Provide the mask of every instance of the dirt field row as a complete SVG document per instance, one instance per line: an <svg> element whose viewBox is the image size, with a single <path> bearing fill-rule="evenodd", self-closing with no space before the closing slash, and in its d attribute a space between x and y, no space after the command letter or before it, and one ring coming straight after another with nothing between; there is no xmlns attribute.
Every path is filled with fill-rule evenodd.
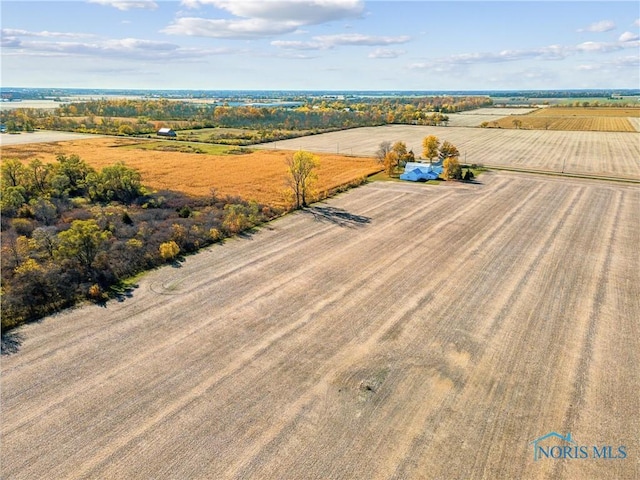
<svg viewBox="0 0 640 480"><path fill-rule="evenodd" d="M394 141L401 140L419 156L422 152L422 139L428 135L436 135L441 141L447 140L456 145L461 153L461 160L467 163L481 163L487 165L505 166L581 174L589 174L640 179L640 133L600 132L571 132L516 130L392 125L387 126L360 128L277 142L275 147L283 149L303 149L316 152L337 152L358 155L373 155L381 142L385 140ZM264 144L261 148L275 148L273 144Z"/></svg>
<svg viewBox="0 0 640 480"><path fill-rule="evenodd" d="M2 479L64 478L322 478L377 479L460 478L631 479L640 477L640 370L640 260L639 187L503 173L482 175L481 184L437 186L376 182L277 221L248 238L232 240L188 258L181 268L164 268L148 274L130 299L70 311L20 329L12 339L22 347L2 360ZM616 460L534 460L531 441L552 431L570 434L581 445L624 445L629 457Z"/></svg>

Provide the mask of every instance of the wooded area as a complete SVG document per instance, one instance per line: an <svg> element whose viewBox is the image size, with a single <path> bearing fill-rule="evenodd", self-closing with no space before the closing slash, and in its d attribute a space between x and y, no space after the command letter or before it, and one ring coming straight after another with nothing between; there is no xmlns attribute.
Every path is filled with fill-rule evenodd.
<svg viewBox="0 0 640 480"><path fill-rule="evenodd" d="M124 135L152 135L161 127L183 130L218 127L260 130L260 134L251 136L253 144L291 137L291 133L285 136L277 130L298 131L304 134L324 132L355 127L391 124L446 125L448 118L446 114L492 105L489 97L462 97L434 96L436 97L386 98L331 100L312 98L299 107L241 105L241 106L218 105L172 100L141 100L121 99L99 100L66 104L52 112L34 109L19 109L0 112L0 119L9 132L44 129Z"/></svg>
<svg viewBox="0 0 640 480"><path fill-rule="evenodd" d="M272 208L235 197L191 197L175 192L151 192L142 186L139 173L119 162L96 171L76 155L59 155L55 163L44 163L37 159L25 164L17 160L7 160L2 163L2 184L0 205L2 216L2 331L73 304L84 297L99 302L121 292L122 281L140 272L257 225L278 214Z"/></svg>

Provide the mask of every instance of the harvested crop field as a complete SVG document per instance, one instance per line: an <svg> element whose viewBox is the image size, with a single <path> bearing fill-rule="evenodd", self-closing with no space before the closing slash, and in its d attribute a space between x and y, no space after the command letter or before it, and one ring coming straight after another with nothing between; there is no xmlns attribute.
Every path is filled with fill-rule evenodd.
<svg viewBox="0 0 640 480"><path fill-rule="evenodd" d="M550 115L563 116L586 117L640 117L640 108L623 108L601 107L564 107L558 106L556 107L550 107L546 109L539 109L531 113L532 116L543 116Z"/></svg>
<svg viewBox="0 0 640 480"><path fill-rule="evenodd" d="M524 116L501 118L496 123L501 128L522 128L551 130L574 131L628 132L640 131L636 128L634 119L640 118L640 108L610 108L600 107L596 108L562 107L541 108ZM516 127L514 120L520 121L521 125Z"/></svg>
<svg viewBox="0 0 640 480"><path fill-rule="evenodd" d="M518 108L496 107L487 107L458 113L448 114L449 120L446 126L461 127L478 127L484 122L490 123L498 120L506 115L515 116L521 116L536 110L536 108Z"/></svg>
<svg viewBox="0 0 640 480"><path fill-rule="evenodd" d="M292 149L302 148L314 152L335 152L338 147L339 152L373 156L381 141L403 141L418 155L422 155L422 140L429 135L436 135L441 141L448 140L458 147L463 162L508 167L580 174L640 179L640 133L604 132L573 132L480 128L387 125L379 127L366 127L277 142L277 148ZM266 144L258 148L274 148L274 144Z"/></svg>
<svg viewBox="0 0 640 480"><path fill-rule="evenodd" d="M638 131L628 117L608 117L604 116L592 117L575 117L546 115L544 116L536 115L515 118L509 117L502 118L496 122L499 128L516 128L513 120L518 120L522 123L518 128L541 130L576 131L619 132L634 132Z"/></svg>
<svg viewBox="0 0 640 480"><path fill-rule="evenodd" d="M536 107L532 108L524 107L485 107L482 108L471 110L461 112L455 115L476 116L482 116L501 117L511 115L522 115L530 113L539 109Z"/></svg>
<svg viewBox="0 0 640 480"><path fill-rule="evenodd" d="M141 142L137 140L108 137L97 139L29 145L2 146L2 157L26 160L38 158L44 161L53 161L57 154L63 153L67 155L76 154L96 169L121 161L141 172L143 184L158 190L175 190L191 195L209 195L213 187L219 195L238 195L248 200L252 199L265 204L280 206L287 204L285 193L287 189L285 159L294 152L276 151L257 151L253 153L236 155L209 155L122 148ZM316 188L318 192L329 190L365 177L382 169L378 163L371 159L327 154L320 154ZM175 142L167 141L167 145L179 145Z"/></svg>
<svg viewBox="0 0 640 480"><path fill-rule="evenodd" d="M4 134L0 135L0 145L3 147L17 145L35 144L85 139L83 140L101 138L101 135L96 135L70 132L48 131L38 130L30 133L10 134Z"/></svg>
<svg viewBox="0 0 640 480"><path fill-rule="evenodd" d="M329 478L386 479L449 478L632 479L640 477L640 370L640 259L639 188L633 185L493 172L481 176L481 184L431 186L375 182L273 222L249 238L235 239L188 258L180 268L162 268L145 276L129 300L72 310L18 330L11 339L19 351L2 359L2 478ZM626 459L534 459L532 441L550 432L570 433L579 445L625 446Z"/></svg>

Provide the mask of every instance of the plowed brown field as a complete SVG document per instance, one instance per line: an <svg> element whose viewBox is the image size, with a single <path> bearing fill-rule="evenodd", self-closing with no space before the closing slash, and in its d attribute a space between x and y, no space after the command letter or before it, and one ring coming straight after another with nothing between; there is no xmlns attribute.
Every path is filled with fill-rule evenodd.
<svg viewBox="0 0 640 480"><path fill-rule="evenodd" d="M14 334L22 348L2 360L2 479L64 478L361 479L483 478L488 479L631 479L640 478L640 258L639 187L586 181L490 172L481 177L482 184L431 186L375 182L274 222L249 238L231 240L188 258L181 268L163 268L147 275L129 300L73 310L25 327ZM534 459L531 441L552 431L570 434L579 445L625 446L626 459Z"/></svg>
<svg viewBox="0 0 640 480"><path fill-rule="evenodd" d="M293 152L273 151L261 151L240 155L207 155L117 148L121 146L139 143L139 140L121 139L112 137L60 142L2 146L2 158L16 158L24 160L39 158L44 161L53 161L57 154L76 154L96 169L121 161L141 172L143 184L155 189L177 190L192 195L209 195L213 187L221 195L237 195L271 205L284 206L287 188L285 159ZM320 165L317 170L318 179L315 189L320 192L330 190L381 170L381 165L371 159L327 154L319 154Z"/></svg>

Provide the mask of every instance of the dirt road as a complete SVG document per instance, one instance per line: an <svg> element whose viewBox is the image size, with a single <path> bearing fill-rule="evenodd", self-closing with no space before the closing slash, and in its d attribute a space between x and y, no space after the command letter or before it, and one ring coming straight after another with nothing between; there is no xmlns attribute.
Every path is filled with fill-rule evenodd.
<svg viewBox="0 0 640 480"><path fill-rule="evenodd" d="M252 236L233 240L188 258L180 268L164 267L145 276L129 300L73 310L20 329L13 337L19 352L2 357L2 479L65 478L254 478L258 479L581 478L631 479L640 477L640 331L639 187L491 172L478 185L373 183L276 221ZM624 459L535 459L532 441L550 432L569 433L579 445L625 447Z"/></svg>

